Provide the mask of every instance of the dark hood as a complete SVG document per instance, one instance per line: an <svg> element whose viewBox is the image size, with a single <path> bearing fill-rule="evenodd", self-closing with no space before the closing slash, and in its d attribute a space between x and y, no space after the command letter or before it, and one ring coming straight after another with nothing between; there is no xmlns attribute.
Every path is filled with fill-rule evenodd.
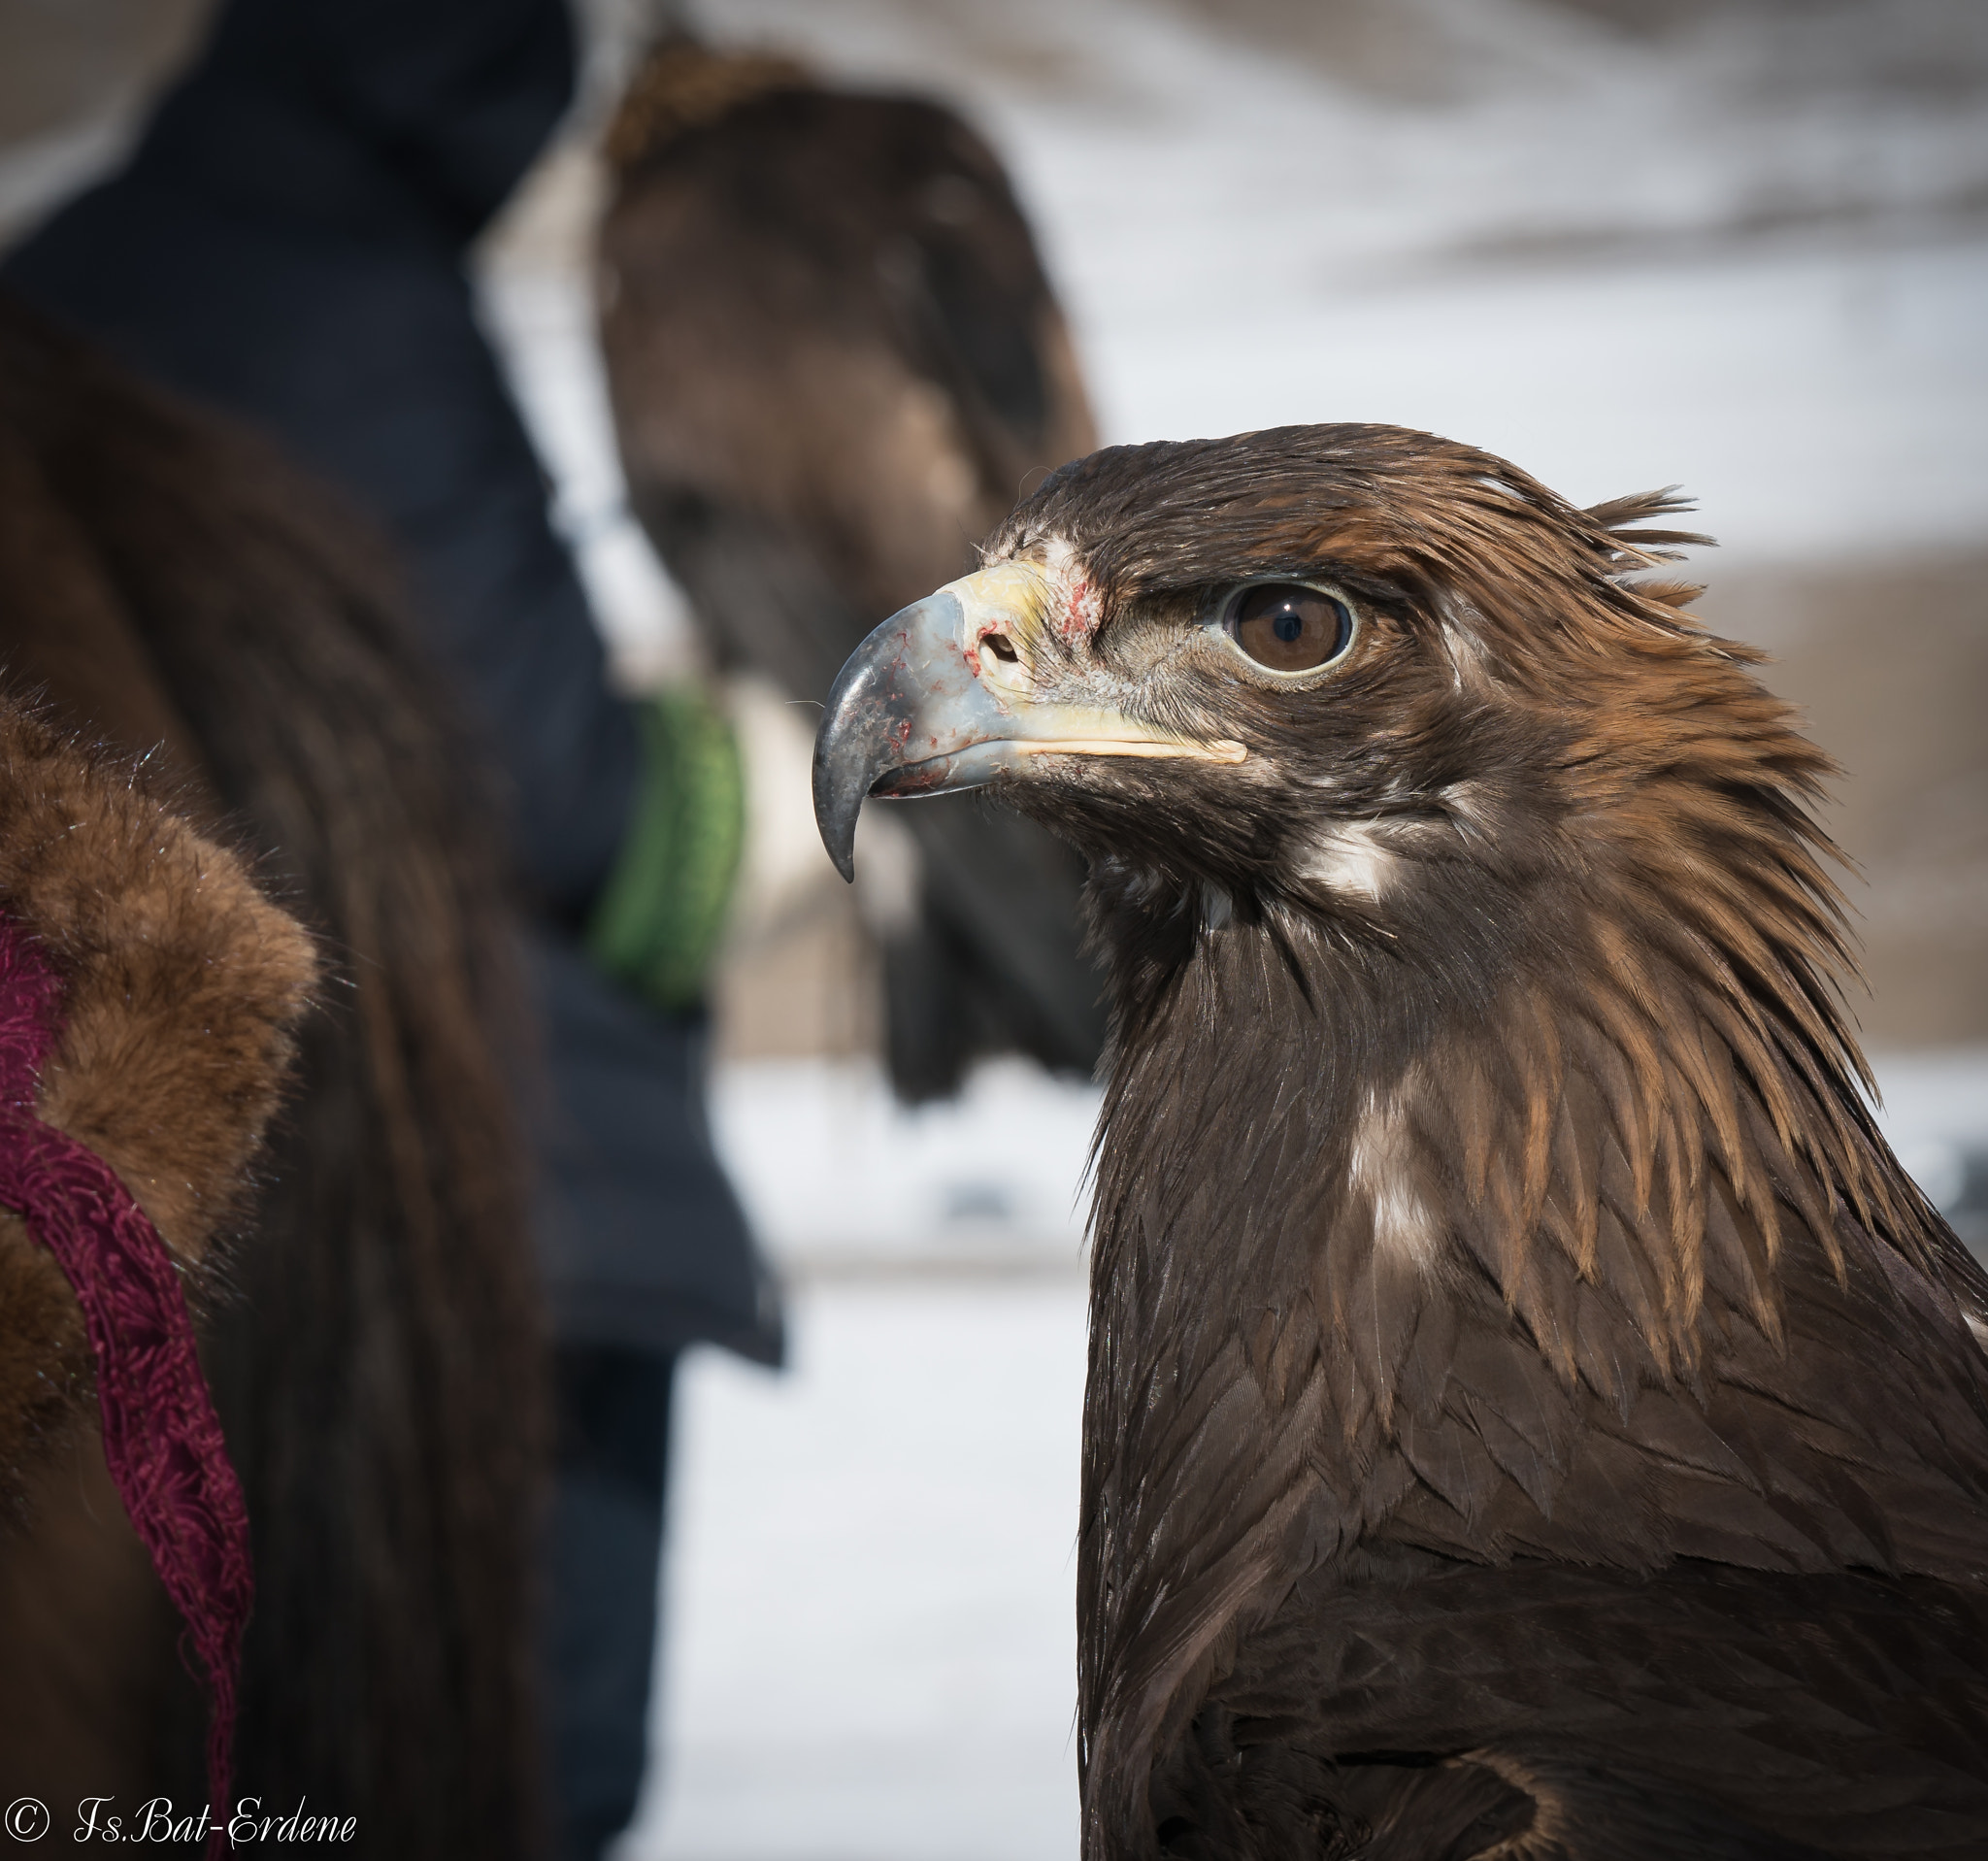
<svg viewBox="0 0 1988 1861"><path fill-rule="evenodd" d="M474 237L509 196L572 101L575 77L574 38L564 7L542 0L428 0L418 8L398 0L233 0L199 60L160 108L138 154L139 165L177 174L236 207L344 224L377 238L391 221L460 248Z"/></svg>

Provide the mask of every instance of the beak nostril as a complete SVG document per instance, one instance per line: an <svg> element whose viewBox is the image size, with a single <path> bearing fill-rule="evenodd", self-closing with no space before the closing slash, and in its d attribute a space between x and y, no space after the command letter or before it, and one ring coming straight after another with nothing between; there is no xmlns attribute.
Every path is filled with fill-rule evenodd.
<svg viewBox="0 0 1988 1861"><path fill-rule="evenodd" d="M989 633L983 637L983 644L996 657L1005 662L1013 663L1018 659L1017 650L1005 635L998 633Z"/></svg>

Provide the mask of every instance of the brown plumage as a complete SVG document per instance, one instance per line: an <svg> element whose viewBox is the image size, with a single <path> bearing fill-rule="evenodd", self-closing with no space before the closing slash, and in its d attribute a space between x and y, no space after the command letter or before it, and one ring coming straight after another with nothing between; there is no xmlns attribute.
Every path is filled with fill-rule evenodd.
<svg viewBox="0 0 1988 1861"><path fill-rule="evenodd" d="M1681 611L1695 589L1634 578L1661 561L1673 499L1647 495L1581 513L1496 457L1397 428L1324 427L1105 451L1055 476L992 540L986 600L962 604L970 673L1001 696L997 781L1092 857L1095 925L1112 974L1113 1045L1099 1151L1078 1586L1086 1855L1416 1857L1951 1856L1988 1851L1988 1280L1890 1155L1859 1094L1866 1077L1839 990L1851 957L1810 805L1831 766L1752 675L1757 653L1707 635ZM889 690L910 749L865 748L845 780L902 793L938 780L955 705ZM866 730L852 661L816 763L822 794ZM1245 617L1287 601L1289 645Z"/></svg>
<svg viewBox="0 0 1988 1861"><path fill-rule="evenodd" d="M840 92L782 57L713 50L678 37L659 45L631 84L605 145L616 181L600 235L602 339L633 507L679 581L721 667L758 672L794 698L819 702L850 650L879 618L973 565L973 544L1007 514L1026 482L1097 443L1066 327L1005 171L987 145L951 111L928 99ZM1078 950L1081 864L1035 826L960 799L911 820L923 860L920 917L884 935L887 1039L894 1081L911 1099L950 1091L975 1054L1016 1047L1055 1068L1090 1072L1105 1035L1098 976Z"/></svg>
<svg viewBox="0 0 1988 1861"><path fill-rule="evenodd" d="M542 1445L536 1320L504 1036L512 1014L505 899L447 702L412 646L401 594L373 535L257 440L144 386L19 310L0 305L0 650L10 691L45 701L50 717L125 756L134 781L252 857L257 879L317 934L327 966L316 1010L299 1029L298 1094L272 1132L265 1193L208 1282L202 1343L255 1534L257 1612L246 1642L237 1792L357 1816L369 1854L528 1853L537 1846L531 1584ZM0 1537L0 1776L58 1805L90 1794L198 1796L200 1701L180 1675L170 1613L122 1517L91 1438L30 1469L26 1524ZM1 1317L0 1358L22 1347Z"/></svg>

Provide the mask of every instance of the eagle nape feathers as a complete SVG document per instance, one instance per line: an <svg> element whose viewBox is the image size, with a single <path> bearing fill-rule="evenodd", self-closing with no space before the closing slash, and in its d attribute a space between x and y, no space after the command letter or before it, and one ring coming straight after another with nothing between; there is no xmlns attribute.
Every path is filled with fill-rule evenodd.
<svg viewBox="0 0 1988 1861"><path fill-rule="evenodd" d="M1112 1031L1097 1171L1079 1557L1079 1740L1086 1858L1640 1861L1988 1855L1988 1282L1877 1133L1839 986L1854 967L1813 805L1832 767L1754 677L1755 652L1707 634L1684 611L1697 590L1661 579L1677 501L1659 493L1579 511L1498 457L1395 427L1327 426L1108 449L1057 472L992 535L983 566L881 625L843 671L816 748L816 814L845 872L861 801L988 784L1089 856L1091 919L1109 964Z"/></svg>

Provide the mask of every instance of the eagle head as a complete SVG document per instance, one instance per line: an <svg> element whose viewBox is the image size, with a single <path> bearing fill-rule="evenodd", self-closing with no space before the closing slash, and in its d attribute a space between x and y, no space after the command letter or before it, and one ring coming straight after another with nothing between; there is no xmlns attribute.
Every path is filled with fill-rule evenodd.
<svg viewBox="0 0 1988 1861"><path fill-rule="evenodd" d="M1669 558L1663 546L1705 539L1623 525L1679 507L1660 493L1581 512L1505 461L1468 447L1398 428L1340 424L1106 449L1063 468L1014 512L986 547L984 567L885 621L849 661L833 692L815 761L816 810L831 855L849 872L855 814L864 796L908 797L985 784L1075 842L1121 890L1205 928L1290 914L1348 949L1429 959L1437 975L1510 961L1517 941L1546 954L1585 881L1671 883L1681 866L1730 864L1716 841L1749 830L1733 791L1810 792L1827 762L1779 721L1781 711L1745 671L1754 654L1709 636L1676 611L1688 588L1624 579ZM1668 805L1683 787L1696 797L1685 824ZM1777 831L1779 800L1754 825Z"/></svg>

